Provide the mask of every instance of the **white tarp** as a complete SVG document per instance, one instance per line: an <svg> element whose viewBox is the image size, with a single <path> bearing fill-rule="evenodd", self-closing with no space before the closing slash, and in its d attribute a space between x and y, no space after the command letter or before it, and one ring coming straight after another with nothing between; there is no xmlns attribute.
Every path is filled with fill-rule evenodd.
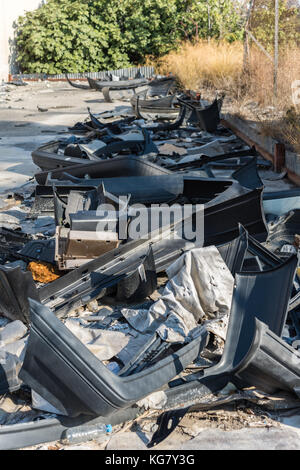
<svg viewBox="0 0 300 470"><path fill-rule="evenodd" d="M147 310L122 309L122 314L133 328L142 333L157 332L164 341L171 342L176 342L180 343L188 341L193 335L199 324L206 323L209 330L225 338L227 323L230 311L234 281L233 277L216 247L212 246L192 250L184 254L168 268L167 273L169 280L160 299Z"/></svg>

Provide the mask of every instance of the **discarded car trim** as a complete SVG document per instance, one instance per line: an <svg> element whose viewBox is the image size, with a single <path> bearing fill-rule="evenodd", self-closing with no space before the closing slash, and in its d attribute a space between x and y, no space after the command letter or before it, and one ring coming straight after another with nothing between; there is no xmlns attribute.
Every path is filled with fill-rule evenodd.
<svg viewBox="0 0 300 470"><path fill-rule="evenodd" d="M69 166L64 168L54 170L44 171L36 174L35 177L39 184L45 184L49 173L51 173L51 178L64 179L64 175L67 174L77 177L83 177L86 175L90 175L94 178L111 177L117 177L126 175L131 176L138 176L170 174L172 173L168 170L133 155L131 156L126 156L116 157L110 160L104 160L97 162L91 162L78 165Z"/></svg>
<svg viewBox="0 0 300 470"><path fill-rule="evenodd" d="M200 336L174 354L162 360L152 367L138 374L121 378L109 371L55 316L48 308L34 301L31 301L31 330L24 363L19 377L65 415L72 416L79 416L80 414L108 416L118 409L127 407L161 387L174 377L197 357L207 343L207 331L203 328Z"/></svg>
<svg viewBox="0 0 300 470"><path fill-rule="evenodd" d="M241 382L255 386L261 390L270 393L274 393L280 390L284 390L294 392L300 399L300 352L291 347L277 335L270 330L267 325L256 319L255 328L255 332L252 344L248 352L240 364L235 372L235 377Z"/></svg>

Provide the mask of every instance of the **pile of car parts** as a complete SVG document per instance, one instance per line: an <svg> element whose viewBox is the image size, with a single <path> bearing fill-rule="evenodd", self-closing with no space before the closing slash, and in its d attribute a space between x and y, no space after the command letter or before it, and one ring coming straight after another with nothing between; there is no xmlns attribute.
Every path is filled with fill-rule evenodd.
<svg viewBox="0 0 300 470"><path fill-rule="evenodd" d="M298 194L270 191L264 174L270 171L270 166L255 149L247 146L220 124L221 98L208 105L187 93L177 92L174 77L114 81L109 77L101 82L90 79L86 85L69 82L75 88L101 90L107 102L111 100L110 91L133 90L128 111L95 114L89 108L86 120L70 128L70 136L45 144L32 153L37 168L34 191L24 201L27 225L31 220L31 236L25 230L13 231L3 227L0 233L1 266L0 271L0 395L26 390L38 395L43 403L37 422L0 427L0 449L16 448L59 439L66 429L88 423L120 424L143 413L142 399L159 390L164 396L159 430L153 436L151 446L161 442L174 428L184 414L193 406L232 383L240 390L251 386L270 394L283 390L300 399L300 283L298 277L298 256L300 229L299 210L281 214L288 198L297 200ZM177 270L190 268L184 265L185 255L193 250L205 258L212 246L221 271L212 273L206 289L214 307L199 305L203 312L197 319L197 326L180 341L171 334L178 331L177 311L165 311L160 287L177 286L179 295L191 296L193 286L178 284ZM218 279L228 279L227 314L217 294ZM56 276L51 279L32 277L33 262L37 269L48 265ZM184 310L182 321L188 326L197 309ZM189 275L197 286L207 273L193 272ZM141 213L146 227L134 238ZM189 366L203 363L209 357L214 359L190 372ZM154 305L163 313L151 317ZM165 220L163 209L174 215ZM216 343L221 345L217 354L213 349ZM161 334L163 325L168 334ZM56 418L47 409L55 410Z"/></svg>

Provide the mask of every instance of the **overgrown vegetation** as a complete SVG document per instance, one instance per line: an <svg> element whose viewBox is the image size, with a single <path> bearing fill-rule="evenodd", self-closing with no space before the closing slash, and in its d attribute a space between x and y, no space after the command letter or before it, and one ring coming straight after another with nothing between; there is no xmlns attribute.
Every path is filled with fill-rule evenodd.
<svg viewBox="0 0 300 470"><path fill-rule="evenodd" d="M231 41L242 38L242 18L233 0L86 0L49 0L46 4L36 11L27 13L19 19L17 27L17 44L19 64L23 73L44 73L51 74L67 72L88 72L126 67L131 64L142 64L147 56L159 57L176 48L182 39L221 38Z"/></svg>
<svg viewBox="0 0 300 470"><path fill-rule="evenodd" d="M224 89L228 91L235 87L241 78L243 63L243 48L242 43L238 41L231 43L224 41L212 41L201 40L196 43L187 42L182 44L178 50L170 53L159 60L156 64L161 73L172 73L177 76L184 88L195 90L202 88L208 87L216 89Z"/></svg>
<svg viewBox="0 0 300 470"><path fill-rule="evenodd" d="M210 88L214 90L222 90L241 103L250 98L261 106L270 105L274 103L273 88L273 65L270 61L255 45L251 46L249 68L245 73L243 67L243 44L238 41L230 44L224 41L208 41L202 40L196 43L184 43L177 51L171 52L158 61L157 65L161 73L173 73L178 77L184 88L195 90L203 88ZM300 47L287 45L281 48L279 59L278 82L278 96L276 103L279 109L288 109L292 104L292 82L300 78Z"/></svg>
<svg viewBox="0 0 300 470"><path fill-rule="evenodd" d="M258 122L262 132L287 143L295 151L300 154L300 105L295 106L293 100L292 83L300 78L300 46L289 44L280 47L278 78L278 91L277 98L274 97L273 88L274 80L273 65L267 57L253 44L250 50L250 57L249 66L246 73L243 69L243 44L239 41L229 44L224 41L202 41L195 44L190 43L183 43L180 49L161 58L157 64L160 73L174 73L179 79L183 87L189 89L201 92L204 97L214 98L216 91L226 94L228 105L227 111Z"/></svg>

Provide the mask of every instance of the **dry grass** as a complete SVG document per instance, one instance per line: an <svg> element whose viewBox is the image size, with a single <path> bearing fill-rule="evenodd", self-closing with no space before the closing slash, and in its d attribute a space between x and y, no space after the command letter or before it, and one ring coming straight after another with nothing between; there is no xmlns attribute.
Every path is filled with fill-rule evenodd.
<svg viewBox="0 0 300 470"><path fill-rule="evenodd" d="M198 90L208 88L228 92L235 98L239 100L243 98L257 101L262 106L274 104L273 93L273 65L255 45L251 48L249 72L243 73L243 44L239 42L230 43L224 42L210 41L201 41L196 44L185 43L176 51L169 54L161 59L157 65L161 73L174 73L186 89ZM288 109L292 104L292 96L291 85L294 80L300 80L300 48L286 47L285 51L281 48L280 55L278 77L278 97L276 104L281 109Z"/></svg>
<svg viewBox="0 0 300 470"><path fill-rule="evenodd" d="M172 52L160 60L159 64L159 68L162 73L171 72L176 75L185 88L195 90L205 86L219 88L223 86L228 80L233 83L240 78L242 71L243 48L241 44L236 42L232 44L221 42L209 41L211 42L201 41L198 44L184 43L178 51Z"/></svg>
<svg viewBox="0 0 300 470"><path fill-rule="evenodd" d="M273 64L259 51L253 48L251 54L249 85L247 90L247 94L251 95L257 100L259 104L264 105L273 103L280 109L285 110L289 109L293 104L292 99L292 89L291 87L294 80L300 79L300 48L287 48L285 50L281 49L279 58L278 81L278 96L274 103L273 92Z"/></svg>
<svg viewBox="0 0 300 470"><path fill-rule="evenodd" d="M263 135L269 135L280 141L285 143L289 149L295 152L300 155L300 119L299 114L296 113L295 109L290 108L286 113L281 119L268 121L260 121L260 128Z"/></svg>

